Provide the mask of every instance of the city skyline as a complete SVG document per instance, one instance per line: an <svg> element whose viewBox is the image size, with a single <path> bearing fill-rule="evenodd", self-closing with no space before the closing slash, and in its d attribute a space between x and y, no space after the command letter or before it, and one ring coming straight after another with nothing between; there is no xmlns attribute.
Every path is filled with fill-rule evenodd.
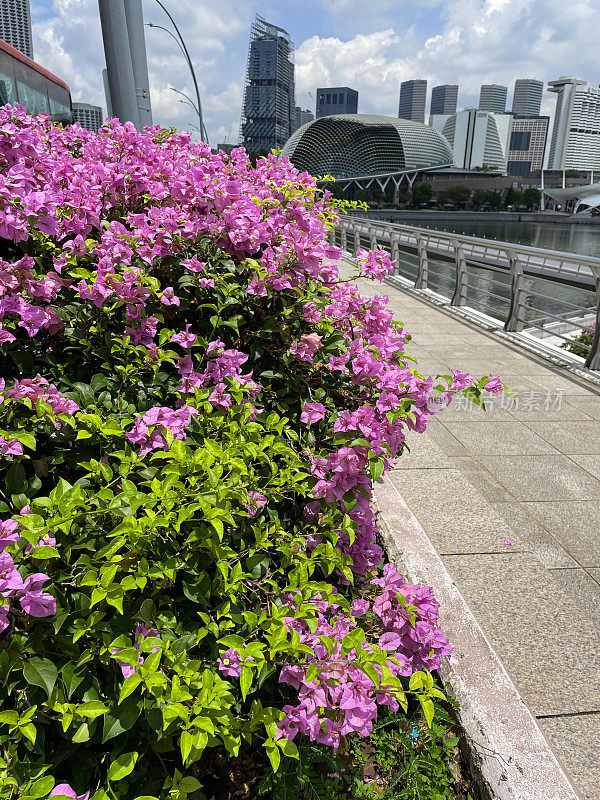
<svg viewBox="0 0 600 800"><path fill-rule="evenodd" d="M185 35L196 65L210 141L237 141L250 22L255 11L288 30L296 45L296 105L314 110L313 95L317 86L351 86L360 92L362 112L397 116L399 85L404 80L426 78L430 87L447 83L460 84L460 107L477 106L480 85L488 82L509 85L509 100L516 77L536 78L547 83L564 74L574 75L596 86L600 80L600 56L590 44L594 18L592 3L587 0L574 0L579 14L565 18L555 0L514 0L509 9L505 0L445 0L424 4L375 0L367 21L354 0L335 0L327 4L310 0L300 10L291 2L208 1L193 9L187 0L169 0L168 5L177 20L186 20ZM97 0L31 0L36 59L68 81L75 100L104 105L101 76L102 58ZM189 92L191 88L187 67L167 33L146 29L154 115L156 122L184 127L195 120L168 85ZM165 25L165 17L153 0L144 0L145 21ZM553 116L555 99L545 90L541 113ZM97 39L98 47L89 47L89 41Z"/></svg>

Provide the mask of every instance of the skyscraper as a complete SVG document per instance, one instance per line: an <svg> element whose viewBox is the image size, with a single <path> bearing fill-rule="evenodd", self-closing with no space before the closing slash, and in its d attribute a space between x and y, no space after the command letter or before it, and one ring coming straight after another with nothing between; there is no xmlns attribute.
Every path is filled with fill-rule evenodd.
<svg viewBox="0 0 600 800"><path fill-rule="evenodd" d="M29 0L0 0L0 38L20 51L33 60L33 53L32 32Z"/></svg>
<svg viewBox="0 0 600 800"><path fill-rule="evenodd" d="M586 82L573 77L563 76L557 80L549 82L548 90L557 94L557 101L549 155L548 168L558 170L571 169L596 170L600 169L600 88L588 86Z"/></svg>
<svg viewBox="0 0 600 800"><path fill-rule="evenodd" d="M479 110L500 114L506 112L507 87L495 84L481 85L479 104Z"/></svg>
<svg viewBox="0 0 600 800"><path fill-rule="evenodd" d="M317 119L330 116L332 114L358 114L358 93L355 89L351 89L347 86L334 86L333 88L317 89Z"/></svg>
<svg viewBox="0 0 600 800"><path fill-rule="evenodd" d="M401 118L424 123L427 87L427 81L419 79L401 82L400 89L399 106L398 117Z"/></svg>
<svg viewBox="0 0 600 800"><path fill-rule="evenodd" d="M507 169L507 159L512 116L508 114L496 114L471 108L460 111L447 117L445 115L434 117L432 127L441 131L452 147L456 165L462 168L469 169L486 166L503 171Z"/></svg>
<svg viewBox="0 0 600 800"><path fill-rule="evenodd" d="M80 102L73 102L72 104L74 121L79 123L84 128L97 133L103 122L103 116L102 107Z"/></svg>
<svg viewBox="0 0 600 800"><path fill-rule="evenodd" d="M432 90L430 112L431 115L446 114L450 115L455 113L457 109L458 85L446 85L434 86Z"/></svg>
<svg viewBox="0 0 600 800"><path fill-rule="evenodd" d="M540 112L544 85L542 81L534 79L517 79L515 82L513 101L512 113L515 114L535 117L540 115Z"/></svg>
<svg viewBox="0 0 600 800"><path fill-rule="evenodd" d="M258 15L252 25L242 110L240 136L247 150L254 153L282 148L295 128L295 86L293 57L294 46L287 31L268 22Z"/></svg>
<svg viewBox="0 0 600 800"><path fill-rule="evenodd" d="M306 109L296 106L295 109L295 117L294 130L296 130L303 125L311 121L315 118L312 112Z"/></svg>
<svg viewBox="0 0 600 800"><path fill-rule="evenodd" d="M549 117L545 116L519 115L513 115L512 119L507 168L508 174L526 177L532 172L536 172L542 169L544 161L549 123Z"/></svg>

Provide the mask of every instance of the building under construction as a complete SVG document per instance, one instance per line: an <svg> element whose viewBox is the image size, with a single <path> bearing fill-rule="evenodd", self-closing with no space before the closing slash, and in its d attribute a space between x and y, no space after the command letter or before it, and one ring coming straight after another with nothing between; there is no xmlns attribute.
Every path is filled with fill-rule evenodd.
<svg viewBox="0 0 600 800"><path fill-rule="evenodd" d="M242 110L240 135L242 143L248 152L256 154L282 148L295 129L295 105L294 46L288 33L283 29L271 24L258 15L252 25Z"/></svg>

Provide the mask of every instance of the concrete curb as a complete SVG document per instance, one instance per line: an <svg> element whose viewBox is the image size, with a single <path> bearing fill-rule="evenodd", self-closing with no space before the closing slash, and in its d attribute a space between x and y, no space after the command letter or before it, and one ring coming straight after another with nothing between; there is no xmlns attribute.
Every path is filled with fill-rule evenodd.
<svg viewBox="0 0 600 800"><path fill-rule="evenodd" d="M581 800L564 769L539 728L536 719L525 705L518 692L423 529L402 498L390 477L386 476L376 484L375 498L382 535L390 559L401 563L409 580L433 587L441 604L440 621L454 648L452 656L442 661L441 678L451 686L451 693L460 705L459 718L468 740L473 764L482 781L482 788L495 800Z"/></svg>

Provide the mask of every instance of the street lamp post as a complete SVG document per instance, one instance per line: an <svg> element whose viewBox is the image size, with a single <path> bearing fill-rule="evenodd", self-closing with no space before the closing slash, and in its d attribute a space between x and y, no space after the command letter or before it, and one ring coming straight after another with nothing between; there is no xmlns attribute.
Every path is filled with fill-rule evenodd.
<svg viewBox="0 0 600 800"><path fill-rule="evenodd" d="M179 29L172 16L161 0L155 0L168 17L177 35L177 37L169 30L161 26L150 23L150 27L160 28L167 31L177 42L186 60L191 73L197 100L196 112L197 110L200 125L201 135L203 135L207 143L209 142L208 135L203 120L199 88L196 76L189 52Z"/></svg>

